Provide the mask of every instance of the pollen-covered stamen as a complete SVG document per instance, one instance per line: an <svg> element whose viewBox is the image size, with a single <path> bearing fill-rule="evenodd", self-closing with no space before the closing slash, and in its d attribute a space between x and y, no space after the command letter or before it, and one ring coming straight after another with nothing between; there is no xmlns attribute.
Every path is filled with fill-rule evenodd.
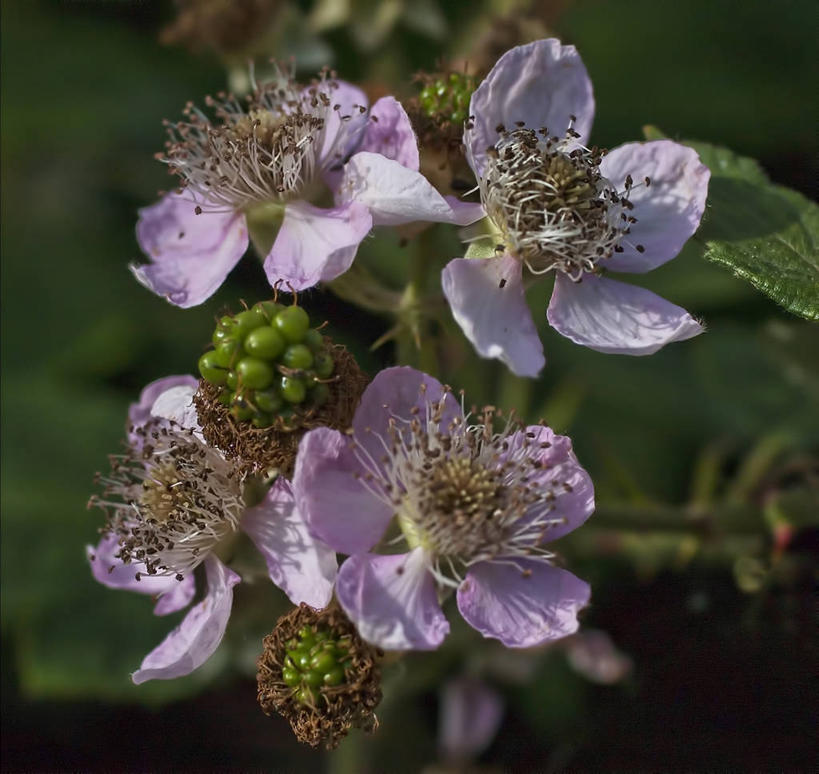
<svg viewBox="0 0 819 774"><path fill-rule="evenodd" d="M487 169L480 182L481 198L487 213L503 234L509 251L537 275L556 269L577 281L613 254L635 220L628 215L632 207L627 197L632 185L627 183L625 192L619 193L611 182L602 176L599 168L604 152L596 148L589 149L579 144L577 133L570 127L562 138L550 136L546 127L538 131L520 126L512 130L499 126L499 140L487 153Z"/></svg>
<svg viewBox="0 0 819 774"><path fill-rule="evenodd" d="M309 89L302 89L287 75L281 72L275 81L255 86L243 105L235 96L222 93L205 101L214 114L214 121L191 103L183 110L186 120L176 123L166 122L169 136L165 153L158 156L181 178L182 184L191 191L203 211L242 210L266 202L285 202L299 195L318 178L322 154L334 163L343 155L334 149L345 146L346 127L351 116L339 116L341 125L334 138L334 148L324 148L329 115L339 106L333 104L333 93L338 85L326 71Z"/></svg>
<svg viewBox="0 0 819 774"><path fill-rule="evenodd" d="M111 456L111 473L97 478L104 488L103 495L92 497L90 503L104 509L108 522L102 532L118 536L120 547L118 556L124 564L143 564L148 575L183 575L195 568L218 543L236 530L244 507L241 493L242 481L219 454L202 443L193 432L166 421L155 420L133 431L141 440L125 454Z"/></svg>
<svg viewBox="0 0 819 774"><path fill-rule="evenodd" d="M410 420L392 418L386 437L379 437L385 453L377 460L363 445L353 444L355 454L368 472L360 480L365 487L395 509L402 534L409 547L421 546L432 556L432 571L441 584L456 585L462 580L463 569L479 561L510 560L523 557L547 559L551 556L541 545L550 527L564 522L557 508L564 484L557 476L543 477L537 440L513 417L509 417L499 431L494 431L496 414L493 408L485 408L474 425L460 416L444 424L444 400L426 402L426 410Z"/></svg>

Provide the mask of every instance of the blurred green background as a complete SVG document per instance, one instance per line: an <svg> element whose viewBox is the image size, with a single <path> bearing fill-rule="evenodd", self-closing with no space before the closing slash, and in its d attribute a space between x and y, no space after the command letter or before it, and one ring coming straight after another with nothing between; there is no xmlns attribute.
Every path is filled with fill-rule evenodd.
<svg viewBox="0 0 819 774"><path fill-rule="evenodd" d="M475 666L464 654L471 640L456 627L451 647L428 657L412 657L394 681L407 697L385 705L380 733L330 760L298 747L284 723L264 717L255 704L253 665L262 632L271 627L283 601L271 591L241 587L236 602L255 612L235 624L214 659L188 679L134 687L127 676L176 621L153 617L148 600L98 587L89 576L82 547L95 541L100 516L85 509L94 473L120 445L126 408L145 383L166 374L192 372L220 307L269 295L259 264L246 257L217 295L196 310L178 311L136 284L126 266L140 257L133 233L137 210L172 182L151 156L163 146L162 118L176 118L185 102L225 87L225 69L215 54L159 44L159 32L174 16L173 4L131 0L35 0L2 4L2 621L3 766L5 770L274 770L417 771L436 762L437 691L444 675ZM579 348L545 328L546 287L530 294L550 364L537 384L510 379L496 363L468 364L464 341L442 329L451 358L443 377L474 400L514 407L571 435L579 458L595 480L600 512L560 549L595 591L583 623L607 631L635 668L619 686L594 686L570 670L562 653L545 654L522 685L496 681L509 709L497 738L475 765L491 771L773 769L807 768L815 756L816 693L808 683L819 653L813 592L817 551L819 341L814 327L783 312L745 283L703 260L694 243L678 259L645 277L645 285L706 320L708 333L646 359L606 356ZM385 2L282 3L271 21L270 53L315 67L328 63L377 94L414 95L409 75L442 59L474 58L476 49L499 51L547 30L578 46L594 84L598 105L592 140L607 147L641 137L643 124L655 124L671 137L705 140L758 159L774 181L816 198L818 165L814 2L590 0ZM315 290L302 300L373 374L396 359L392 345L368 350L390 322L352 307L326 290ZM405 276L408 249L387 232L362 250L362 262L393 283ZM436 226L425 237L435 272L460 249L453 231Z"/></svg>

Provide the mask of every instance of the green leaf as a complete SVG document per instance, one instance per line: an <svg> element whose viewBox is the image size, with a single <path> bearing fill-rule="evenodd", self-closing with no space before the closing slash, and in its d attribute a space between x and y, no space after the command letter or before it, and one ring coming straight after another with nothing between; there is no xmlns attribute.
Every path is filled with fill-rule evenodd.
<svg viewBox="0 0 819 774"><path fill-rule="evenodd" d="M697 151L702 161L711 171L707 209L698 237L706 243L704 257L750 283L789 311L810 320L819 320L819 207L797 192L771 183L764 171L755 160L741 156L726 148L702 142L681 141ZM649 141L666 137L657 127L647 126L642 130Z"/></svg>
<svg viewBox="0 0 819 774"><path fill-rule="evenodd" d="M791 312L810 320L819 320L819 207L797 192L777 186L731 186L726 179L717 178L717 194L737 193L743 197L732 208L733 219L707 226L703 235L715 232L723 238L707 238L705 258L727 268L737 276L746 280Z"/></svg>

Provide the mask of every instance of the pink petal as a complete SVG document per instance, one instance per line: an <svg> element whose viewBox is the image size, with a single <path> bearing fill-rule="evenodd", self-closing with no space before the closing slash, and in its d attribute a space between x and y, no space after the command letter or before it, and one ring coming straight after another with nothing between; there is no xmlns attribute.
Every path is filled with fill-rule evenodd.
<svg viewBox="0 0 819 774"><path fill-rule="evenodd" d="M466 202L462 201L456 197L449 195L444 197L452 210L451 222L460 226L467 226L480 220L486 216L485 210L480 202Z"/></svg>
<svg viewBox="0 0 819 774"><path fill-rule="evenodd" d="M349 448L351 440L337 431L326 428L318 428L307 433L300 442L293 479L293 491L296 505L311 533L337 551L347 554L366 551L380 539L393 515L393 509L382 502L367 489L359 478L365 473Z"/></svg>
<svg viewBox="0 0 819 774"><path fill-rule="evenodd" d="M364 639L382 648L390 650L432 650L437 648L449 632L449 625L440 608L433 579L428 570L426 556L420 547L407 554L391 555L359 554L346 559L339 572L336 590L339 602Z"/></svg>
<svg viewBox="0 0 819 774"><path fill-rule="evenodd" d="M204 212L196 215L197 204L187 192L168 194L155 204L140 210L136 233L141 249L151 260L149 264L129 266L138 281L153 292L166 298L170 303L187 309L202 303L216 291L247 249L248 237L246 221L241 213Z"/></svg>
<svg viewBox="0 0 819 774"><path fill-rule="evenodd" d="M702 326L683 309L642 288L609 279L587 274L576 284L563 275L557 275L547 315L550 324L560 333L576 343L604 353L646 355L654 353L670 342L688 339L703 332Z"/></svg>
<svg viewBox="0 0 819 774"><path fill-rule="evenodd" d="M335 85L331 88L329 83L321 86L320 90L327 94L330 104L323 117L325 121L324 139L319 156L319 164L327 171L342 164L347 157L357 149L368 126L368 99L362 90L347 82L338 80L331 82ZM312 87L308 87L303 94L307 95Z"/></svg>
<svg viewBox="0 0 819 774"><path fill-rule="evenodd" d="M337 570L336 553L325 544L310 535L301 514L295 505L291 485L286 479L279 477L270 489L263 503L246 510L242 518L241 527L251 539L265 559L271 580L284 591L295 605L304 602L315 608L324 608L330 601Z"/></svg>
<svg viewBox="0 0 819 774"><path fill-rule="evenodd" d="M93 576L98 582L110 588L128 590L153 596L159 596L173 591L180 583L173 576L159 575L148 575L143 563L132 563L124 564L116 555L119 551L119 541L117 537L108 535L102 538L97 546L86 546L86 553ZM135 579L138 572L141 579Z"/></svg>
<svg viewBox="0 0 819 774"><path fill-rule="evenodd" d="M509 438L507 454L521 454L521 448L525 447L527 457L539 464L533 468L529 480L529 486L540 491L550 491L554 496L554 509L549 516L562 522L548 527L544 535L543 542L551 542L574 530L585 522L595 510L594 488L590 476L579 463L572 449L572 443L568 437L555 434L551 428L540 425L526 427L525 431L516 433ZM536 507L530 510L529 515L541 509Z"/></svg>
<svg viewBox="0 0 819 774"><path fill-rule="evenodd" d="M482 177L486 162L486 149L495 145L498 139L497 125L502 124L508 130L514 129L516 122L524 121L527 127L536 130L546 126L551 136L562 136L568 128L571 114L577 118L573 128L581 135L580 142L589 134L594 114L594 101L591 82L584 65L574 46L562 46L557 39L546 39L513 48L504 54L472 95L469 109L475 125L465 133L464 142L472 167L478 177Z"/></svg>
<svg viewBox="0 0 819 774"><path fill-rule="evenodd" d="M143 563L132 563L124 564L116 555L119 551L119 540L114 536L108 536L101 539L96 547L86 545L86 554L94 577L98 582L110 588L132 591L150 595L157 599L153 614L161 616L175 612L187 606L192 599L195 592L194 576L189 574L179 581L173 576L161 575L149 575ZM140 573L139 581L135 576Z"/></svg>
<svg viewBox="0 0 819 774"><path fill-rule="evenodd" d="M180 581L175 580L175 586L165 593L160 596L154 608L154 614L158 616L163 616L168 615L183 609L188 606L193 599L196 589L194 574L190 573Z"/></svg>
<svg viewBox="0 0 819 774"><path fill-rule="evenodd" d="M186 383L177 385L163 391L156 399L151 409L152 416L175 422L180 427L197 431L201 430L196 409L193 403L193 397L198 388L198 382Z"/></svg>
<svg viewBox="0 0 819 774"><path fill-rule="evenodd" d="M128 426L137 429L143 426L152 416L151 410L155 402L160 395L171 388L179 386L187 386L196 389L198 385L198 380L192 376L186 375L178 375L161 378L150 383L144 387L137 402L130 405L128 412Z"/></svg>
<svg viewBox="0 0 819 774"><path fill-rule="evenodd" d="M486 637L498 639L508 647L522 648L535 646L573 633L578 629L577 612L589 602L590 586L570 573L540 561L515 559L515 566L496 562L482 562L471 567L457 592L457 605L464 619Z"/></svg>
<svg viewBox="0 0 819 774"><path fill-rule="evenodd" d="M138 670L131 675L135 685L153 679L171 679L189 674L203 664L215 651L222 640L231 611L233 592L232 587L242 579L212 555L208 555L204 560L207 576L208 591L204 599L190 610L181 623L150 653L146 656Z"/></svg>
<svg viewBox="0 0 819 774"><path fill-rule="evenodd" d="M668 140L661 140L647 143L630 143L616 148L603 158L600 168L602 173L618 190L623 191L625 178L630 174L636 184L628 196L634 207L630 214L637 218L626 241L620 242L625 252L613 254L603 265L609 270L626 272L646 272L675 257L689 238L696 232L703 214L707 196L710 172L702 163L694 150ZM641 253L631 246L639 244L646 249ZM650 178L650 186L643 185L645 177Z"/></svg>
<svg viewBox="0 0 819 774"><path fill-rule="evenodd" d="M416 171L419 169L419 155L417 139L409 119L403 107L393 96L380 98L370 109L370 119L359 151L367 151L380 154L399 163L406 168Z"/></svg>
<svg viewBox="0 0 819 774"><path fill-rule="evenodd" d="M379 372L364 392L353 420L355 442L372 459L372 464L379 465L384 452L384 441L389 442L389 429L391 420L399 420L397 427L406 429L410 421L416 417L422 422L426 421L428 404L437 403L444 397L444 404L439 426L446 433L451 423L464 417L459 402L441 384L437 379L410 367L403 366L385 369Z"/></svg>
<svg viewBox="0 0 819 774"><path fill-rule="evenodd" d="M421 174L377 153L360 152L355 154L345 166L344 175L339 194L344 200L356 202L367 207L372 214L373 225L396 225L419 221L453 222L453 210L444 198Z"/></svg>
<svg viewBox="0 0 819 774"><path fill-rule="evenodd" d="M372 228L372 219L366 207L356 203L349 203L335 209L320 209L300 200L286 205L284 220L271 250L264 263L264 268L271 286L275 286L277 282L282 282L284 290L292 289L298 291L314 286L319 282L333 279L346 271L352 263L360 243Z"/></svg>
<svg viewBox="0 0 819 774"><path fill-rule="evenodd" d="M568 639L565 643L568 660L573 669L591 681L600 684L614 684L625 678L633 668L633 660L619 650L605 631L590 629L585 629Z"/></svg>
<svg viewBox="0 0 819 774"><path fill-rule="evenodd" d="M508 254L500 257L484 259L455 259L449 262L442 272L442 287L455 319L478 353L484 357L501 359L517 376L536 377L545 364L542 346L524 295L520 262Z"/></svg>
<svg viewBox="0 0 819 774"><path fill-rule="evenodd" d="M490 745L500 726L504 710L504 703L500 694L478 678L463 676L447 682L443 688L439 716L439 744L446 756L452 759L469 759L477 756Z"/></svg>

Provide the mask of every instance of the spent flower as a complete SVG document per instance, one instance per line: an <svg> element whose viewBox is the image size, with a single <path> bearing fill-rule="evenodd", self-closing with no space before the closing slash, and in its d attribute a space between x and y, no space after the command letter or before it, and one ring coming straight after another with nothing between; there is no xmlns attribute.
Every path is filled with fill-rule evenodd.
<svg viewBox="0 0 819 774"><path fill-rule="evenodd" d="M101 507L108 517L98 546L86 548L94 577L106 586L151 594L159 599L153 612L160 616L181 610L193 601L196 591L194 571L203 564L208 588L203 599L189 610L182 622L147 656L132 677L134 683L185 676L206 661L220 644L231 612L233 588L242 578L224 563L241 531L248 536L265 560L269 576L295 603L304 602L323 607L330 600L337 567L334 552L310 536L294 502L289 481L278 477L259 502L249 507L248 496L258 491L259 482L243 474L203 440L191 402L198 383L192 377L180 376L158 380L144 388L138 404L131 406L128 445L125 453L111 456L111 471L98 477L104 493L92 497L88 505Z"/></svg>
<svg viewBox="0 0 819 774"><path fill-rule="evenodd" d="M443 289L459 325L481 355L501 359L516 375L536 376L544 364L543 350L524 295L524 267L531 277L554 273L554 289L547 313L550 326L573 341L601 352L640 355L652 354L667 343L687 339L704 330L686 311L649 291L605 276L608 270L642 274L674 258L697 229L704 210L710 173L693 150L668 140L625 144L608 153L584 145L595 112L591 83L576 49L550 38L509 50L472 94L464 138L467 157L478 181L483 211L491 223L491 257L453 259L442 272Z"/></svg>
<svg viewBox="0 0 819 774"><path fill-rule="evenodd" d="M420 175L417 142L405 112L393 97L382 97L370 109L364 92L326 72L310 86L303 88L281 70L277 79L255 86L246 103L227 93L207 100L213 118L190 103L185 109L185 120L167 124L169 139L160 158L180 179L181 188L141 211L136 236L150 263L131 267L139 282L177 306L188 307L200 304L214 293L247 249L251 237L264 259L264 269L271 285L300 290L337 277L350 267L360 243L375 225L394 225L418 220L445 221L456 219L457 201L449 202Z"/></svg>
<svg viewBox="0 0 819 774"><path fill-rule="evenodd" d="M301 440L293 481L295 500L312 533L338 551L350 555L341 566L335 588L338 601L366 640L386 649L435 649L450 629L439 603L438 592L455 591L460 614L478 631L511 647L529 647L573 633L578 627L576 613L589 601L589 585L552 563L555 557L543 545L582 524L594 509L592 482L572 452L570 440L541 425L526 426L509 417L496 429L496 412L488 407L477 417L465 415L459 402L436 379L406 366L383 370L366 389L356 413L350 436L325 428L314 429ZM383 549L401 553L374 553L376 545Z"/></svg>
<svg viewBox="0 0 819 774"><path fill-rule="evenodd" d="M353 727L372 733L379 724L373 710L381 700L381 672L379 662L383 653L362 640L352 623L336 605L317 611L303 603L298 608L281 617L273 630L264 640L264 650L258 662L257 682L259 703L266 714L278 713L287 719L299 741L315 746L323 745L332 750Z"/></svg>

